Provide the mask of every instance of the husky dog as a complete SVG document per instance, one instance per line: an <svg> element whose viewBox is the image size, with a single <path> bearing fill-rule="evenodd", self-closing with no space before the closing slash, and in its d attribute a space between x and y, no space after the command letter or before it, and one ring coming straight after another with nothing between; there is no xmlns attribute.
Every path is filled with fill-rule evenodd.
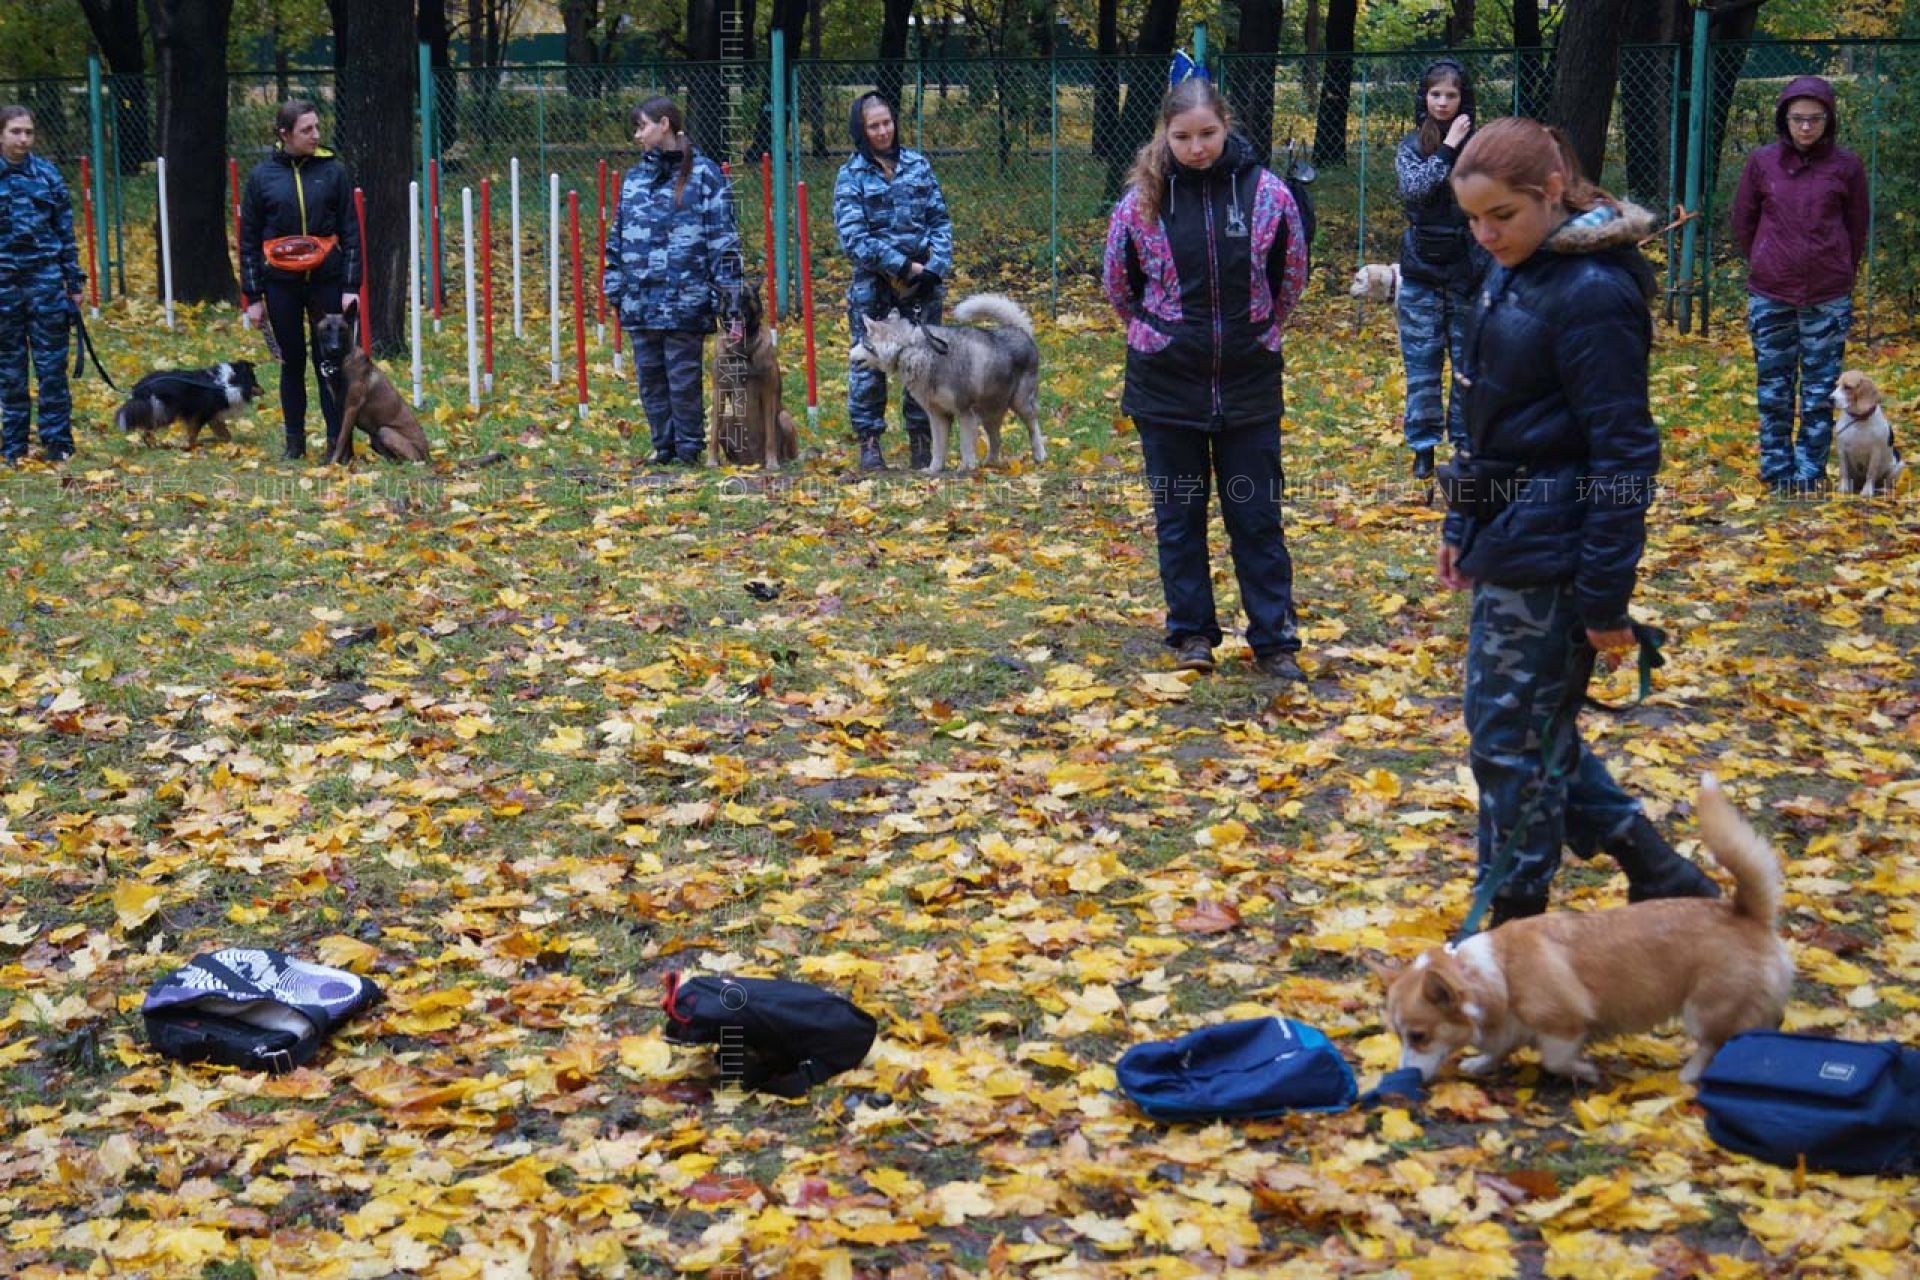
<svg viewBox="0 0 1920 1280"><path fill-rule="evenodd" d="M931 424L931 462L925 474L938 476L944 470L951 423L961 424L961 470L972 471L979 465L978 436L983 426L989 441L988 464L999 462L1001 451L1000 427L1009 409L1026 423L1034 462L1045 462L1045 445L1038 423L1036 400L1040 358L1029 316L1019 305L1002 295L984 294L968 297L954 308L953 317L964 324L983 319L991 328L920 326L894 312L886 318L867 320L865 340L853 348L849 360L899 377L912 397L926 409Z"/></svg>
<svg viewBox="0 0 1920 1280"><path fill-rule="evenodd" d="M177 422L185 425L188 451L194 450L200 431L210 429L219 442L231 441L226 419L243 411L248 402L263 394L252 364L243 360L216 364L208 368L193 370L164 370L148 374L135 385L129 397L116 413L116 425L124 432L139 432L146 447L153 447L155 434Z"/></svg>

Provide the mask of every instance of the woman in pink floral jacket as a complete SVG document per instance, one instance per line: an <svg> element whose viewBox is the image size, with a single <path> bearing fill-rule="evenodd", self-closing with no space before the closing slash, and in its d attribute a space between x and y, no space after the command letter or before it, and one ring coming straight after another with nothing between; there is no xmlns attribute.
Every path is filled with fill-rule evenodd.
<svg viewBox="0 0 1920 1280"><path fill-rule="evenodd" d="M1210 672L1222 637L1212 592L1207 539L1210 488L1217 483L1256 668L1274 678L1302 681L1289 556L1281 521L1282 330L1307 281L1307 250L1299 210L1284 183L1260 163L1246 139L1232 131L1228 106L1210 81L1198 75L1173 85L1162 103L1159 129L1137 155L1126 192L1114 211L1105 250L1104 281L1108 297L1126 324L1128 350L1122 407L1139 429L1156 522L1159 566L1167 607L1166 640L1180 669Z"/></svg>

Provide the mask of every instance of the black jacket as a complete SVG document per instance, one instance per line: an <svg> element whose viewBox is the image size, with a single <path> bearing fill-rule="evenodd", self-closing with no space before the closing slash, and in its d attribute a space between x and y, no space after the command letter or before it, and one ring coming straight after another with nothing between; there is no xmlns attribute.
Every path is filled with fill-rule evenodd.
<svg viewBox="0 0 1920 1280"><path fill-rule="evenodd" d="M243 290L253 299L262 296L266 280L338 283L347 291L358 290L361 280L361 246L352 201L352 183L345 164L324 147L313 156L296 161L277 146L273 154L250 171L242 198L240 242ZM318 268L309 272L286 272L267 266L261 247L265 240L296 234L339 237L337 247Z"/></svg>
<svg viewBox="0 0 1920 1280"><path fill-rule="evenodd" d="M1605 630L1625 624L1662 449L1647 397L1653 275L1635 245L1658 225L1651 212L1625 204L1619 213L1603 208L1564 223L1529 259L1515 268L1493 267L1477 297L1466 365L1468 430L1474 456L1524 465L1513 503L1484 525L1453 512L1446 517L1445 540L1463 549L1457 567L1470 578L1509 587L1572 581L1582 625Z"/></svg>
<svg viewBox="0 0 1920 1280"><path fill-rule="evenodd" d="M1252 285L1256 247L1255 206L1264 170L1245 137L1233 133L1213 166L1197 173L1172 162L1161 218L1179 287L1181 321L1164 331L1171 340L1164 350L1149 354L1129 348L1122 411L1139 422L1213 430L1279 424L1283 413L1283 356L1259 342L1274 320L1254 321ZM1284 289L1290 230L1284 215L1266 244L1262 270L1277 311ZM1148 271L1130 238L1126 245L1126 272L1133 296L1139 297Z"/></svg>
<svg viewBox="0 0 1920 1280"><path fill-rule="evenodd" d="M1471 85L1457 63L1443 58L1426 69L1415 85L1414 131L1401 142L1395 157L1397 185L1409 226L1402 236L1399 264L1403 278L1431 286L1450 288L1459 293L1471 292L1483 277L1491 260L1472 238L1464 213L1458 208L1449 178L1460 150L1443 142L1430 157L1420 154L1419 131L1428 118L1425 97L1419 86L1437 65L1451 65L1459 74L1462 86L1461 114L1475 116Z"/></svg>

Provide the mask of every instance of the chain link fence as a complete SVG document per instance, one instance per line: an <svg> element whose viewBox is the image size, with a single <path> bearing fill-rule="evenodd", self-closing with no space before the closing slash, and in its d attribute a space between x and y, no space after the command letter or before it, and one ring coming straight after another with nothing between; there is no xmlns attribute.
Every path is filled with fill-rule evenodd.
<svg viewBox="0 0 1920 1280"><path fill-rule="evenodd" d="M434 74L444 256L457 252L461 188L492 180L496 260L506 252L508 167L519 159L530 293L545 283L546 174L559 173L562 193L580 193L583 247L599 224L599 165L606 163L609 213L621 171L633 162L632 108L656 92L683 104L695 142L730 166L750 271L765 272L767 214L761 157L777 152L786 180L806 182L816 306L826 332L848 279L831 218L834 177L853 149L846 118L854 97L876 87L899 102L901 140L929 155L955 221L955 291L1001 288L1040 310L1094 309L1106 220L1139 143L1151 135L1166 70L1161 58L950 59L925 56L896 62L793 61L778 96L768 61L441 69ZM1855 328L1864 337L1913 331L1920 308L1920 126L1920 41L1726 43L1714 46L1700 227L1708 319L1737 324L1745 278L1725 222L1746 152L1773 139L1773 102L1793 75L1822 74L1836 85L1843 141L1869 165L1874 229ZM1416 79L1437 54L1422 51L1339 55L1226 55L1214 59L1215 75L1246 130L1282 169L1289 141L1317 166L1315 279L1337 295L1354 265L1394 259L1402 226L1393 154L1411 128ZM1625 48L1601 180L1611 190L1671 216L1685 189L1688 53L1678 45ZM107 77L102 118L115 292L125 289L127 227L150 227L154 208L152 84L142 77ZM331 127L332 71L230 75L227 148L243 172L269 151L273 110L285 97L311 97ZM1543 111L1553 81L1550 51L1454 52L1473 80L1479 119ZM0 96L34 108L41 152L77 181L79 159L91 149L85 79L0 84ZM792 311L798 295L797 226L791 198L776 201L787 269L779 291ZM1678 233L1648 247L1674 285Z"/></svg>

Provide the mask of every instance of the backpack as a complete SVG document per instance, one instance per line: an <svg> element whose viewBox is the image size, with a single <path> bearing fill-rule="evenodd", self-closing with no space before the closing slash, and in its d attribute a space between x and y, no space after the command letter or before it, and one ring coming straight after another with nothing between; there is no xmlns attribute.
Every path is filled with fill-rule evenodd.
<svg viewBox="0 0 1920 1280"><path fill-rule="evenodd" d="M1321 1031L1289 1019L1268 1017L1207 1026L1172 1040L1135 1045L1124 1054L1115 1070L1120 1087L1147 1115L1160 1120L1201 1120L1274 1116L1292 1111L1340 1111L1354 1104L1358 1088L1350 1067Z"/></svg>
<svg viewBox="0 0 1920 1280"><path fill-rule="evenodd" d="M150 1044L163 1056L186 1062L205 1061L280 1074L310 1062L337 1026L381 998L375 983L347 971L298 960L278 951L261 948L229 948L200 955L154 984L143 1000L142 1011Z"/></svg>
<svg viewBox="0 0 1920 1280"><path fill-rule="evenodd" d="M1754 1031L1734 1036L1717 1052L1699 1081L1697 1099L1705 1111L1708 1134L1722 1147L1792 1168L1803 1157L1807 1168L1858 1174L1920 1173L1920 1051L1888 1041L1865 1043L1770 1031Z"/></svg>
<svg viewBox="0 0 1920 1280"><path fill-rule="evenodd" d="M704 977L685 979L676 971L665 975L666 1040L683 1045L714 1044L722 1078L745 1089L796 1099L835 1074L857 1067L865 1058L877 1033L877 1021L844 997L810 984L775 979Z"/></svg>
<svg viewBox="0 0 1920 1280"><path fill-rule="evenodd" d="M1298 157L1295 142L1289 141L1285 150L1286 161L1281 177L1297 205L1302 223L1309 262L1317 228L1317 218L1310 186L1318 175L1312 164Z"/></svg>

